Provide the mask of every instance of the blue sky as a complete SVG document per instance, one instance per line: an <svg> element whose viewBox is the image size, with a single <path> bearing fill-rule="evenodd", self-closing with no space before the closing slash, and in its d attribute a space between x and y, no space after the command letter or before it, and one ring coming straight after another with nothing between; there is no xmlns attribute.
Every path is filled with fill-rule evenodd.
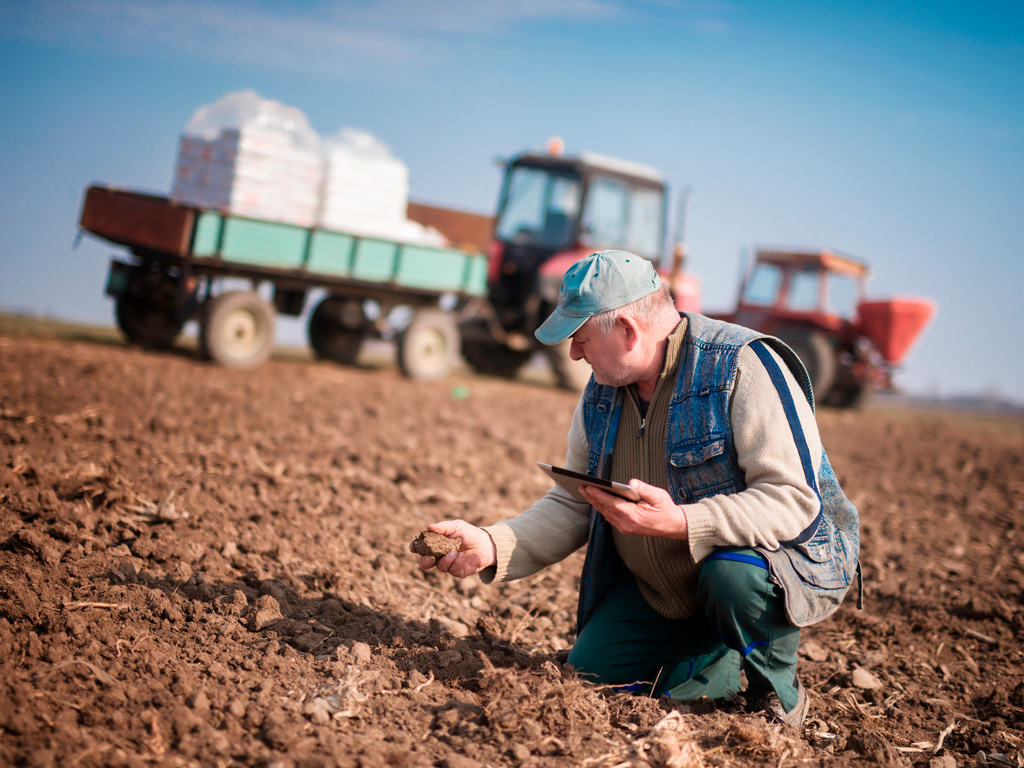
<svg viewBox="0 0 1024 768"><path fill-rule="evenodd" d="M482 212L493 210L500 180L496 160L561 136L569 153L590 150L659 167L677 188L692 187L686 238L707 311L726 309L735 297L741 255L759 246L831 247L863 257L874 267L869 296L918 295L936 299L939 312L905 362L896 383L919 394L998 393L1024 403L1024 324L1020 312L1024 273L1024 2L733 2L669 0L471 0L277 3L228 0L13 0L0 6L0 132L5 150L0 154L0 306L78 320L113 322L102 284L111 247L88 236L73 249L82 192L93 181L165 193L171 186L178 137L194 111L232 91L248 89L302 110L321 135L349 126L375 134L409 167L412 198ZM298 322L281 329L285 338L302 336Z"/></svg>

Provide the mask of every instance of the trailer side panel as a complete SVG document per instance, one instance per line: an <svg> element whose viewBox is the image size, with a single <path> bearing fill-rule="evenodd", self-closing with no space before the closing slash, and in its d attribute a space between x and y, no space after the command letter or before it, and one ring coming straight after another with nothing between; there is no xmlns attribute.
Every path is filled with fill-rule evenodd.
<svg viewBox="0 0 1024 768"><path fill-rule="evenodd" d="M188 256L195 214L193 209L170 204L165 198L120 190L94 186L87 190L80 218L80 227L113 243L183 257Z"/></svg>

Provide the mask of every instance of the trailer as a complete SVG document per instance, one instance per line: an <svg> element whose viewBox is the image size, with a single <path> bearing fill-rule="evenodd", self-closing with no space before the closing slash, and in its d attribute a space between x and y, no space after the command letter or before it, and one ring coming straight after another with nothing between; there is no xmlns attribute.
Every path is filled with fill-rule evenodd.
<svg viewBox="0 0 1024 768"><path fill-rule="evenodd" d="M116 323L130 342L153 348L170 348L188 320L198 319L200 351L211 361L234 368L254 368L265 362L273 349L276 314L301 316L311 293L321 288L325 294L310 312L307 329L309 343L318 358L353 364L367 338L394 339L402 373L417 380L443 378L458 360L461 343L458 318L473 311L487 293L487 259L482 253L456 248L431 247L234 215L229 212L179 204L163 196L93 184L85 192L79 223L81 231L128 249L128 256L111 258L105 293L114 298ZM249 283L246 290L220 290L231 278ZM260 287L270 284L270 299Z"/></svg>

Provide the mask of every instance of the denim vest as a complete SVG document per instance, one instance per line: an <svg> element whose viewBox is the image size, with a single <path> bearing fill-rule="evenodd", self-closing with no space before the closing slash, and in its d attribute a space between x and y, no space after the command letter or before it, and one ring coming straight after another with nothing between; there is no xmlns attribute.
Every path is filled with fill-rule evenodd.
<svg viewBox="0 0 1024 768"><path fill-rule="evenodd" d="M787 618L794 626L805 626L820 621L836 610L859 572L859 520L856 508L845 496L823 451L820 470L815 475L789 390L776 362L762 345L769 344L787 364L814 409L810 379L796 354L778 339L700 315L683 313L688 325L680 354L680 365L669 409L665 450L671 497L679 504L693 503L705 497L743 491L747 486L734 449L729 409L741 349L750 344L770 373L785 407L810 486L816 490L821 502L818 516L803 532L774 551L757 549L767 560L773 580L784 589ZM596 383L592 378L583 394L583 417L589 448L588 473L608 478L625 389ZM606 591L624 569L613 544L611 526L592 507L589 539L581 581L577 621L580 630Z"/></svg>

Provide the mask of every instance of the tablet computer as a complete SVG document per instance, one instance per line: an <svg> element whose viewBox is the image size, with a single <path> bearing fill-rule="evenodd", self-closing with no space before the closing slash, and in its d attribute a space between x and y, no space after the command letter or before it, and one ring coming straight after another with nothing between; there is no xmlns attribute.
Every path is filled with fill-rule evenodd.
<svg viewBox="0 0 1024 768"><path fill-rule="evenodd" d="M591 485L632 501L640 501L640 496L628 485L581 473L537 461L538 466L558 484L575 498L581 501L587 501L579 491L581 485Z"/></svg>

